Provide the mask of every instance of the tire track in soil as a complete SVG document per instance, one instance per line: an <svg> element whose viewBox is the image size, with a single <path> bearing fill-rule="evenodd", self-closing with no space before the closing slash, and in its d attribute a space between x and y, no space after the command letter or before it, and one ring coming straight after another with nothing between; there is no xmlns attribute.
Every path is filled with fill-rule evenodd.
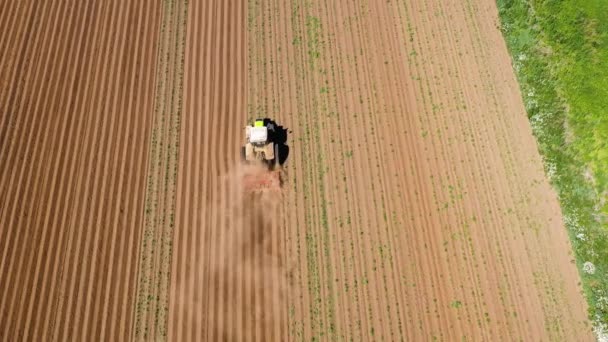
<svg viewBox="0 0 608 342"><path fill-rule="evenodd" d="M139 78L149 79L155 64L141 60L154 49L159 21L149 20L146 25L137 20L144 14L158 11L157 4L134 3L120 11L120 16L112 14L121 2L94 4L65 1L61 2L18 2L5 13L7 3L2 4L3 23L12 23L10 29L3 30L1 42L12 47L3 51L3 57L8 56L0 74L2 109L0 120L2 132L2 168L0 172L3 205L0 211L0 232L3 242L0 270L1 297L0 340L53 338L72 339L96 339L101 335L99 317L117 324L101 330L114 341L130 337L132 304L134 292L133 274L124 270L136 262L136 249L125 250L124 241L140 235L141 216L132 214L142 210L143 184L132 181L145 174L142 151L146 148L152 116L140 111L151 98ZM124 215L125 208L132 217L131 224L125 224ZM122 177L126 169L130 179L127 183ZM141 157L124 160L124 155ZM121 38L110 41L110 35Z"/></svg>

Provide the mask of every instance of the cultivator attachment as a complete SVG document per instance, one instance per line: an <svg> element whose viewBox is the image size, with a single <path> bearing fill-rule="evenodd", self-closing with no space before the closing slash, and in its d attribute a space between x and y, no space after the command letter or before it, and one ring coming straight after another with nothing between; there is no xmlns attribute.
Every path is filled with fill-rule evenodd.
<svg viewBox="0 0 608 342"><path fill-rule="evenodd" d="M243 181L245 191L248 193L265 192L281 192L281 174L280 170L272 170L274 171L255 172L245 173Z"/></svg>

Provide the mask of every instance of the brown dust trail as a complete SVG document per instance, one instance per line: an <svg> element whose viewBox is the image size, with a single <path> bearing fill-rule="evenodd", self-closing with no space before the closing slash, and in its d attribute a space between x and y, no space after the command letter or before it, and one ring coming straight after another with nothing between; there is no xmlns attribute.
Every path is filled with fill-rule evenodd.
<svg viewBox="0 0 608 342"><path fill-rule="evenodd" d="M240 341L253 337L265 340L279 340L281 336L273 335L273 331L287 323L275 306L285 303L285 297L288 293L287 270L283 264L281 251L274 246L274 241L282 239L281 209L282 193L275 191L264 191L250 192L245 190L245 180L247 176L262 177L268 173L264 167L239 165L221 178L219 187L223 192L223 197L211 200L205 212L214 212L222 224L214 227L215 243L202 243L198 248L202 250L208 250L211 257L209 262L198 262L191 264L190 268L197 271L185 277L184 283L192 282L191 278L196 274L210 286L209 291L212 295L205 299L184 297L180 302L173 303L176 309L190 311L194 308L200 308L203 314L199 316L192 315L185 325L193 327L206 327L209 340ZM205 227L193 227L198 230Z"/></svg>

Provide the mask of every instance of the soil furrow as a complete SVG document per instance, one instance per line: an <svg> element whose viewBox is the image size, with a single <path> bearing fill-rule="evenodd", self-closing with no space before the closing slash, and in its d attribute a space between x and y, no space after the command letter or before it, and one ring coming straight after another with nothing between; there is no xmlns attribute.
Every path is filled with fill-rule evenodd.
<svg viewBox="0 0 608 342"><path fill-rule="evenodd" d="M143 196L143 187L119 187L123 170L131 170L135 161L123 159L144 148L147 125L132 127L133 122L146 122L146 114L128 111L131 101L148 102L151 97L129 85L137 64L141 77L155 68L152 61L142 66L142 54L133 54L139 35L153 41L159 22L150 21L146 28L143 21L132 20L137 14L124 6L109 8L122 3L87 4L71 1L52 3L21 2L10 8L3 4L3 24L14 22L2 35L3 43L11 43L11 49L3 50L3 55L11 56L3 66L0 83L11 92L2 91L3 109L0 119L3 132L3 161L11 165L0 170L3 204L0 219L3 238L12 248L2 248L0 282L11 288L2 292L2 316L0 323L1 338L38 340L44 338L89 339L102 323L96 319L106 304L110 311L130 300L131 274L123 273L112 282L108 266L114 263L114 248L140 227L141 218L120 230L113 230L111 224L123 210L119 204L127 196L137 201ZM116 341L130 336L131 323L125 329L106 332ZM130 318L110 313L102 316L119 325ZM102 300L116 282L121 284L114 289L121 294L109 295L102 306ZM124 256L120 262L126 266L137 261ZM131 135L129 127L138 131ZM144 170L138 169L140 178Z"/></svg>

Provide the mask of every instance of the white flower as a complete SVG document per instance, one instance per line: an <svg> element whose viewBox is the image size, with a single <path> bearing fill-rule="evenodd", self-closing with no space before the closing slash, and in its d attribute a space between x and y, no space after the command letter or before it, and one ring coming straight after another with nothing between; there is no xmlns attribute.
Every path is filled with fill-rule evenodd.
<svg viewBox="0 0 608 342"><path fill-rule="evenodd" d="M553 163L549 162L548 164L547 162L547 170L546 172L547 176L550 180L554 178L557 172L557 167L555 163Z"/></svg>
<svg viewBox="0 0 608 342"><path fill-rule="evenodd" d="M574 214L565 214L564 217L564 221L566 225L572 229L576 230L580 230L581 228L579 223L579 219L577 213L572 213Z"/></svg>
<svg viewBox="0 0 608 342"><path fill-rule="evenodd" d="M595 323L594 329L593 329L597 337L597 341L600 342L608 342L608 329L606 325L597 323L596 325Z"/></svg>
<svg viewBox="0 0 608 342"><path fill-rule="evenodd" d="M582 241L586 241L586 236L582 233L580 233L576 235L576 238Z"/></svg>
<svg viewBox="0 0 608 342"><path fill-rule="evenodd" d="M608 297L604 296L600 296L597 300L597 304L599 309L602 310L606 310L604 309L608 308Z"/></svg>
<svg viewBox="0 0 608 342"><path fill-rule="evenodd" d="M588 274L594 274L595 272L595 265L592 263L588 261L583 264L583 271Z"/></svg>

